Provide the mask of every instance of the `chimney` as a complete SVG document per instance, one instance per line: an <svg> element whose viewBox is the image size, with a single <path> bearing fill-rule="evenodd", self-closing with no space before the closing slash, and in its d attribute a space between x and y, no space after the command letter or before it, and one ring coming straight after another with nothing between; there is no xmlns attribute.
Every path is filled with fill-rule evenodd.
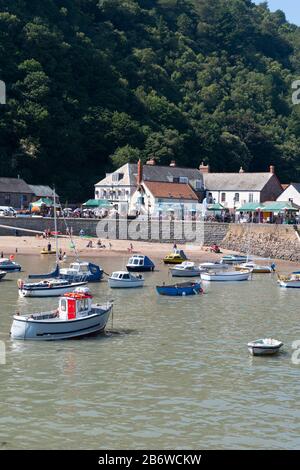
<svg viewBox="0 0 300 470"><path fill-rule="evenodd" d="M148 165L152 165L152 166L156 165L156 162L154 158L149 159L146 163Z"/></svg>
<svg viewBox="0 0 300 470"><path fill-rule="evenodd" d="M244 170L242 166L241 165L239 172L240 174L245 172L244 171Z"/></svg>
<svg viewBox="0 0 300 470"><path fill-rule="evenodd" d="M204 165L204 163L203 161L199 167L200 172L203 173L208 173L210 172L210 168L209 165Z"/></svg>
<svg viewBox="0 0 300 470"><path fill-rule="evenodd" d="M143 165L141 159L138 160L137 178L137 184L140 185L142 183L143 179Z"/></svg>
<svg viewBox="0 0 300 470"><path fill-rule="evenodd" d="M274 165L270 165L270 172L271 174L275 174L275 166Z"/></svg>
<svg viewBox="0 0 300 470"><path fill-rule="evenodd" d="M174 160L172 160L169 166L172 167L176 167L177 165L176 166L176 161Z"/></svg>

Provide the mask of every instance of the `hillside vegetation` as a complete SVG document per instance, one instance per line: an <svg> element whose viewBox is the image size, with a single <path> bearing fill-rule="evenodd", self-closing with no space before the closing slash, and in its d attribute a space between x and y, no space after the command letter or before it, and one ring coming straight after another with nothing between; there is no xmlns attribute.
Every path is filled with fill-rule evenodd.
<svg viewBox="0 0 300 470"><path fill-rule="evenodd" d="M20 176L30 183L56 184L59 193L69 200L78 201L93 195L93 186L105 173L126 162L155 156L162 165L175 159L178 165L197 166L203 159L216 171L238 171L241 165L247 171L265 171L272 162L283 183L298 179L300 165L300 105L292 106L292 82L300 77L300 28L288 23L280 10L272 14L264 2L258 7L248 0L0 0L0 77L7 85L7 105L0 107L0 176Z"/></svg>

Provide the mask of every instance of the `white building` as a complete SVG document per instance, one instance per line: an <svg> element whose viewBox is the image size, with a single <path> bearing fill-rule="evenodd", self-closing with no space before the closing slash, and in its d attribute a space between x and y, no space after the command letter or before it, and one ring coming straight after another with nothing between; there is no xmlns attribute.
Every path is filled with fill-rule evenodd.
<svg viewBox="0 0 300 470"><path fill-rule="evenodd" d="M188 211L197 210L199 202L198 196L189 184L181 183L147 181L141 183L133 195L131 201L130 211L133 213L156 215L160 212L173 212L184 215Z"/></svg>
<svg viewBox="0 0 300 470"><path fill-rule="evenodd" d="M277 199L277 201L281 201L285 202L289 201L299 206L300 206L300 183L291 183L282 193Z"/></svg>
<svg viewBox="0 0 300 470"><path fill-rule="evenodd" d="M177 167L174 161L168 166L163 166L157 165L154 159L148 161L145 165L128 163L124 165L114 172L109 174L95 185L95 199L103 199L115 204L119 212L130 212L132 197L141 181L147 182L148 181L157 182L189 184L203 199L204 191L203 176L199 169L185 168Z"/></svg>
<svg viewBox="0 0 300 470"><path fill-rule="evenodd" d="M282 187L275 173L274 166L270 166L270 171L267 173L247 173L241 168L239 173L209 173L209 167L206 167L208 171L203 174L208 203L219 203L227 209L236 209L247 203L256 202L258 203L268 201L273 201L277 199L282 192Z"/></svg>

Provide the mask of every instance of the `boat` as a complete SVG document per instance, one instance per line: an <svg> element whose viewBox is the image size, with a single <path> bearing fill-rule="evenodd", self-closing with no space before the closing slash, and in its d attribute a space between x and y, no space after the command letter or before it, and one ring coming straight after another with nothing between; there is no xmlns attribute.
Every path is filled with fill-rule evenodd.
<svg viewBox="0 0 300 470"><path fill-rule="evenodd" d="M245 270L238 272L234 271L216 272L207 272L201 273L201 280L208 281L244 281L249 280L252 274L252 271L248 269L249 270Z"/></svg>
<svg viewBox="0 0 300 470"><path fill-rule="evenodd" d="M19 297L51 297L60 296L68 292L73 292L79 287L85 286L88 282L76 282L72 283L66 280L60 279L49 279L34 283L27 283L20 279L18 281Z"/></svg>
<svg viewBox="0 0 300 470"><path fill-rule="evenodd" d="M28 277L30 279L49 279L58 278L60 273L59 270L59 266L57 263L55 270L49 273L45 274L29 274Z"/></svg>
<svg viewBox="0 0 300 470"><path fill-rule="evenodd" d="M3 271L20 271L21 269L21 265L7 258L1 258L0 261L0 270Z"/></svg>
<svg viewBox="0 0 300 470"><path fill-rule="evenodd" d="M5 271L0 271L0 280L1 280L6 276L7 272Z"/></svg>
<svg viewBox="0 0 300 470"><path fill-rule="evenodd" d="M170 268L171 275L174 277L195 277L200 276L200 273L204 270L197 266L196 266L194 262L186 261L183 262L183 263L176 265L172 268Z"/></svg>
<svg viewBox="0 0 300 470"><path fill-rule="evenodd" d="M266 338L264 339L259 339L248 343L248 349L250 353L254 356L269 355L276 354L280 349L283 345L283 343L275 339L270 338Z"/></svg>
<svg viewBox="0 0 300 470"><path fill-rule="evenodd" d="M270 273L275 272L276 266L275 268L275 264L267 265L261 265L257 264L254 262L247 262L237 265L236 264L234 268L236 271L240 271L246 269L251 269L253 273Z"/></svg>
<svg viewBox="0 0 300 470"><path fill-rule="evenodd" d="M187 260L187 258L183 250L174 250L174 252L166 256L163 260L164 264L180 264L185 261Z"/></svg>
<svg viewBox="0 0 300 470"><path fill-rule="evenodd" d="M18 314L14 315L10 333L12 339L21 340L34 340L38 341L53 340L60 340L80 337L101 332L105 329L108 320L112 309L112 303L100 304L92 304L92 296L88 288L80 288L75 292L65 293L59 300L59 305L57 309L52 311L36 313L29 315L24 315Z"/></svg>
<svg viewBox="0 0 300 470"><path fill-rule="evenodd" d="M218 262L204 262L199 265L200 268L206 270L204 271L211 270L224 270L229 268L229 265L224 263Z"/></svg>
<svg viewBox="0 0 300 470"><path fill-rule="evenodd" d="M181 283L173 285L168 285L156 286L157 293L161 295L170 296L180 296L195 295L199 294L203 292L200 282L184 282L186 283Z"/></svg>
<svg viewBox="0 0 300 470"><path fill-rule="evenodd" d="M141 255L133 255L129 260L125 268L129 271L140 272L153 271L155 268L155 266L151 259L147 256Z"/></svg>
<svg viewBox="0 0 300 470"><path fill-rule="evenodd" d="M52 250L48 250L47 248L45 248L41 250L40 253L40 254L47 255L56 254L56 250L50 249Z"/></svg>
<svg viewBox="0 0 300 470"><path fill-rule="evenodd" d="M221 258L221 263L230 264L235 264L244 263L250 261L249 257L242 255L226 255Z"/></svg>
<svg viewBox="0 0 300 470"><path fill-rule="evenodd" d="M300 274L296 273L293 273L289 275L278 275L278 282L281 287L286 288L300 288Z"/></svg>
<svg viewBox="0 0 300 470"><path fill-rule="evenodd" d="M134 275L126 271L116 271L118 272L113 272L111 276L108 278L108 283L109 287L114 288L134 288L143 287L144 283L144 278L140 275Z"/></svg>
<svg viewBox="0 0 300 470"><path fill-rule="evenodd" d="M83 281L92 282L98 282L102 280L103 274L103 269L99 266L89 262L85 262L77 261L70 264L70 267L66 268L59 268L59 278L67 280L71 282L79 282Z"/></svg>

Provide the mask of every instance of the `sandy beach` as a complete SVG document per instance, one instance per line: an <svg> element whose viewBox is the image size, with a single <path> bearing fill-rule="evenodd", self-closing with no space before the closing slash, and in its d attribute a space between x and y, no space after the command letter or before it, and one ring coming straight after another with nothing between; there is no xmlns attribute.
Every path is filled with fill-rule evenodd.
<svg viewBox="0 0 300 470"><path fill-rule="evenodd" d="M130 241L126 240L101 240L106 248L98 248L96 244L98 239L96 238L73 237L77 252L81 257L98 258L117 256L121 256L141 253L150 257L156 260L162 258L173 251L173 244L167 243L154 243L142 241L132 241L133 251L130 251ZM38 255L42 257L49 256L53 257L56 255L43 255L39 253L50 242L53 250L55 247L55 239L52 237L48 239L26 236L0 236L0 254L3 252L4 257L23 255ZM222 254L217 254L211 253L209 247L200 247L196 245L179 245L178 243L177 248L183 249L189 259L199 262L218 260L224 255L235 252L222 249ZM70 258L76 256L69 237L59 237L59 248ZM281 272L288 272L294 269L299 264L281 260L275 260ZM92 240L93 248L87 247L87 244Z"/></svg>

